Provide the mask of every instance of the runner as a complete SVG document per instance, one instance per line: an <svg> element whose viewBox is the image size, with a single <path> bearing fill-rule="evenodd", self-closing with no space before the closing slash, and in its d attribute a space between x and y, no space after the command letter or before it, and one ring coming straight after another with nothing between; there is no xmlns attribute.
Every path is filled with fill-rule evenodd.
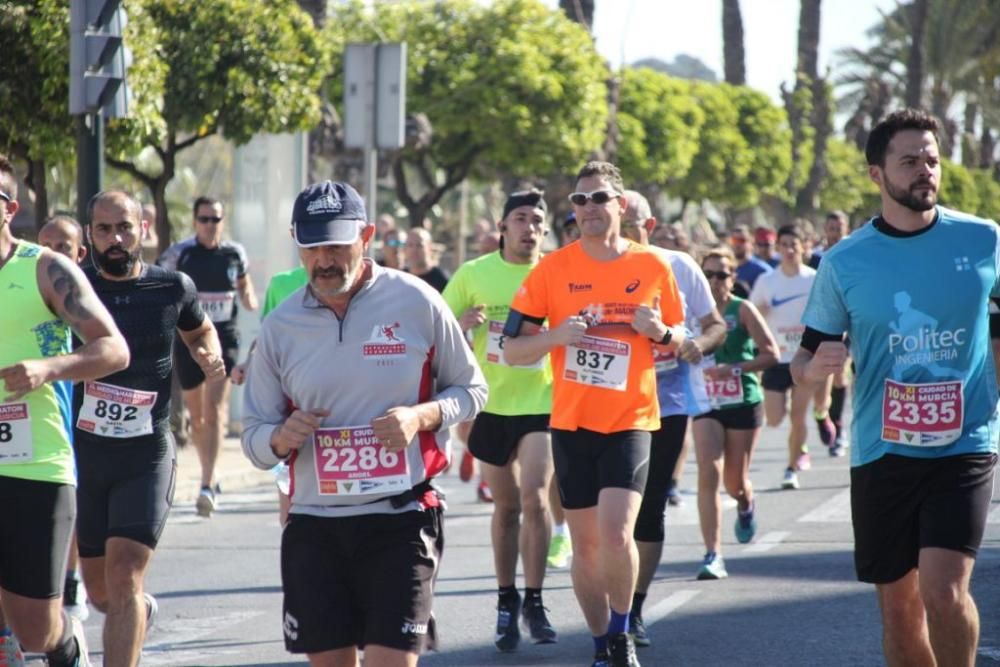
<svg viewBox="0 0 1000 667"><path fill-rule="evenodd" d="M547 232L545 200L541 191L533 190L512 193L506 200L498 227L501 237L499 250L463 264L451 279L443 296L465 332L473 331L473 347L490 389L490 398L475 421L467 442L469 451L480 461L484 479L492 492L494 503L491 530L498 594L495 646L502 652L514 651L520 642L519 615L534 644L555 643L557 636L546 616L542 595L549 538L548 488L553 468L550 438L548 432L552 385L551 368L546 357L527 368L508 365L502 355L505 339L502 330L515 292L539 259L542 242ZM516 567L519 553L523 562L525 587L523 604L516 587Z"/></svg>
<svg viewBox="0 0 1000 667"><path fill-rule="evenodd" d="M128 347L113 321L76 265L62 255L12 237L11 224L18 209L16 173L8 159L0 155L0 304L0 407L0 503L7 516L19 519L0 523L0 600L7 623L26 651L45 653L49 665L64 666L90 665L82 623L62 609L63 587L69 543L76 515L75 474L70 437L69 382L90 380L127 367L129 359ZM71 327L82 342L76 350L67 353Z"/></svg>
<svg viewBox="0 0 1000 667"><path fill-rule="evenodd" d="M734 285L734 293L741 298L747 298L760 275L773 271L773 267L768 263L758 257L750 251L751 239L749 228L745 225L736 225L729 236L729 243L737 261L736 278Z"/></svg>
<svg viewBox="0 0 1000 667"><path fill-rule="evenodd" d="M661 558L665 533L665 511L671 489L676 493L675 470L684 448L689 416L702 413L711 408L701 368L703 358L714 350L725 338L725 325L715 306L707 280L693 258L684 251L663 249L650 245L649 235L657 223L647 199L637 192L626 189L627 208L623 217L622 235L665 256L671 266L683 299L686 327L697 335L686 340L676 353L655 353L657 390L660 407L660 425L651 437L649 472L634 532L639 558L638 577L630 611L629 626L637 647L651 645L642 616L643 604Z"/></svg>
<svg viewBox="0 0 1000 667"><path fill-rule="evenodd" d="M803 248L798 228L790 225L779 229L777 239L782 261L774 271L759 277L750 296L750 300L764 316L769 329L775 336L779 346L779 363L763 372L762 383L765 391L764 408L767 425L774 428L780 425L788 413L790 424L788 443L788 461L781 484L783 489L797 489L800 485L798 472L811 468L811 460L807 444L807 414L810 398L814 398L817 412L825 413L829 404L829 382L814 389L793 385L788 365L800 341L803 328L801 318L809 291L815 278L815 271L802 263ZM820 435L825 445L833 442L833 433L821 430ZM787 401L791 393L790 409Z"/></svg>
<svg viewBox="0 0 1000 667"><path fill-rule="evenodd" d="M432 591L443 547L440 500L430 481L445 466L449 453L448 428L475 415L486 401L486 383L458 324L439 294L418 278L380 267L364 255L374 233L358 193L349 185L327 181L307 187L295 200L291 225L310 284L290 296L264 319L245 385L243 451L255 466L266 470L287 458L291 467L291 509L281 546L285 646L292 653L306 653L313 665L357 665L359 647L364 649L366 663L377 665L417 665L418 655L433 636Z"/></svg>
<svg viewBox="0 0 1000 667"><path fill-rule="evenodd" d="M653 353L656 344L675 350L684 342L683 305L667 259L620 236L621 219L627 205L620 173L614 164L590 161L576 176L576 190L571 196L582 239L541 259L515 295L504 331L506 362L521 365L536 363L551 351L554 380L551 422L555 468L574 547L572 574L574 589L595 643L594 665L638 666L627 622L639 563L633 533L648 470L650 434L660 426ZM540 331L546 319L551 329Z"/></svg>
<svg viewBox="0 0 1000 667"><path fill-rule="evenodd" d="M721 479L727 493L737 501L737 519L733 529L738 542L747 544L755 536L757 525L753 488L749 478L749 466L761 429L761 406L762 398L758 373L777 364L778 346L763 318L751 302L734 295L732 289L735 282L737 260L727 248L708 251L702 262L704 275L709 279L716 305L724 314L727 331L724 343L714 352L714 365L704 370L711 389L713 409L694 418L693 428L698 462L698 504L700 524L706 551L697 579L714 581L728 576L721 550L721 532L722 508L719 493Z"/></svg>
<svg viewBox="0 0 1000 667"><path fill-rule="evenodd" d="M176 332L208 378L225 376L220 345L212 323L201 311L194 285L186 275L145 264L140 257L145 230L140 203L123 191L108 191L97 194L89 204L88 238L92 247L92 265L84 270L98 297L114 318L129 345L131 361L126 369L77 385L74 390L74 443L79 480L77 528L84 581L92 604L105 615L103 651L106 665L137 665L144 639L158 609L154 596L144 592L144 578L170 510L176 476L176 456L169 426L171 351Z"/></svg>
<svg viewBox="0 0 1000 667"><path fill-rule="evenodd" d="M842 336L848 334L857 370L853 407L851 462L851 498L855 545L855 564L859 580L875 584L882 615L884 654L888 665L973 665L976 661L980 617L968 588L989 509L997 456L997 385L989 349L987 303L990 296L1000 296L1000 235L996 223L935 205L942 173L938 142L939 122L924 111L907 109L891 114L871 131L866 148L869 176L880 188L882 211L870 223L836 245L824 257L803 318L807 328L791 368L797 383L815 384L842 368L847 353Z"/></svg>
<svg viewBox="0 0 1000 667"><path fill-rule="evenodd" d="M257 300L248 271L248 262L242 245L222 238L225 218L222 205L218 200L203 196L196 199L193 207L195 236L179 243L180 249L174 252L168 250L159 265L187 273L194 282L202 309L214 324L221 343L227 377L239 357L239 336L236 326L238 310L237 299L248 310L257 310ZM200 491L196 504L197 514L209 518L217 507L219 490L215 475L216 460L228 423L230 384L225 377L207 380L185 345L175 339L174 348L175 369L183 391L183 399L191 420L192 439L196 445L202 470Z"/></svg>

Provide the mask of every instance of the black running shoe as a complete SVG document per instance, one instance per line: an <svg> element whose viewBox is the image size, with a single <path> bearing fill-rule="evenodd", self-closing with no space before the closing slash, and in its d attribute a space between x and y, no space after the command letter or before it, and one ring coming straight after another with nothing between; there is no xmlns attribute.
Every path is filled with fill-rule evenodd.
<svg viewBox="0 0 1000 667"><path fill-rule="evenodd" d="M610 667L641 667L635 652L635 646L631 635L624 633L613 635L609 635L608 640L609 655L610 659L609 663Z"/></svg>
<svg viewBox="0 0 1000 667"><path fill-rule="evenodd" d="M651 645L649 637L641 615L630 612L629 619L630 632L636 647L647 647Z"/></svg>
<svg viewBox="0 0 1000 667"><path fill-rule="evenodd" d="M540 598L526 599L521 609L522 623L535 644L548 644L557 643L557 634L547 618L546 613L547 609L543 605Z"/></svg>
<svg viewBox="0 0 1000 667"><path fill-rule="evenodd" d="M519 613L521 602L519 594L506 604L503 600L498 601L497 610L497 618L495 638L495 647L502 652L511 652L517 649L520 639L520 632L518 627Z"/></svg>

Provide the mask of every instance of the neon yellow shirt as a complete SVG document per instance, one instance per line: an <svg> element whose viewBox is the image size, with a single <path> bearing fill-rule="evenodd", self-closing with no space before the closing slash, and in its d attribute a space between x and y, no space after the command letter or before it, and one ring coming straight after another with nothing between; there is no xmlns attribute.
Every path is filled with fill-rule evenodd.
<svg viewBox="0 0 1000 667"><path fill-rule="evenodd" d="M534 265L508 263L501 256L500 250L465 263L455 272L443 293L443 297L457 318L473 306L485 304L486 322L472 330L473 349L487 380L489 396L483 411L504 416L550 414L552 402L552 374L548 354L537 364L530 366L510 366L503 360L502 347L505 340L502 330L508 315L511 299Z"/></svg>
<svg viewBox="0 0 1000 667"><path fill-rule="evenodd" d="M68 382L57 382L45 384L16 401L8 401L8 395L0 382L0 476L64 484L75 484L75 466L68 428L72 416ZM46 305L37 285L37 265L42 253L41 246L19 241L14 254L0 270L0 352L0 369L27 360L56 356L68 350L69 329Z"/></svg>

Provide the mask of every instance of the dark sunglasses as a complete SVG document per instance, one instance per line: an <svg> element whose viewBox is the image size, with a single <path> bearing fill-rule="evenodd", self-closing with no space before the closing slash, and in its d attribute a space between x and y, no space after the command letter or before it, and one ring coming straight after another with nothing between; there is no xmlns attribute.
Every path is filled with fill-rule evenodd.
<svg viewBox="0 0 1000 667"><path fill-rule="evenodd" d="M0 199L2 199L7 202L12 202L13 200L12 196L7 193L3 191L0 191Z"/></svg>
<svg viewBox="0 0 1000 667"><path fill-rule="evenodd" d="M733 274L729 272L725 271L715 271L705 270L704 273L707 279L711 280L712 279L725 280L730 278Z"/></svg>
<svg viewBox="0 0 1000 667"><path fill-rule="evenodd" d="M588 201L592 201L597 205L603 205L618 197L620 194L612 190L598 190L589 193L579 192L575 192L569 195L569 199L572 204L582 207L586 205Z"/></svg>
<svg viewBox="0 0 1000 667"><path fill-rule="evenodd" d="M222 217L208 216L197 216L197 222L205 224L217 224L221 222L223 218Z"/></svg>

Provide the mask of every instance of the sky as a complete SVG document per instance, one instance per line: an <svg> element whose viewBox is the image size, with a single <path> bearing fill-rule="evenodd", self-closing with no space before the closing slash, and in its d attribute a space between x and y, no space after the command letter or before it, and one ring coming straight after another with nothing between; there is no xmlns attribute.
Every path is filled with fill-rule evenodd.
<svg viewBox="0 0 1000 667"><path fill-rule="evenodd" d="M615 67L649 57L654 57L669 62L682 53L697 57L715 71L720 80L724 78L722 49L721 0L596 0L595 32L597 48ZM747 83L779 100L781 81L791 84L796 60L799 0L742 0L740 4L744 27ZM864 32L880 20L879 9L886 11L894 7L896 0L826 0L821 7L820 72L835 64L834 52L844 47L866 48L870 43ZM558 0L545 0L549 6L558 7Z"/></svg>

